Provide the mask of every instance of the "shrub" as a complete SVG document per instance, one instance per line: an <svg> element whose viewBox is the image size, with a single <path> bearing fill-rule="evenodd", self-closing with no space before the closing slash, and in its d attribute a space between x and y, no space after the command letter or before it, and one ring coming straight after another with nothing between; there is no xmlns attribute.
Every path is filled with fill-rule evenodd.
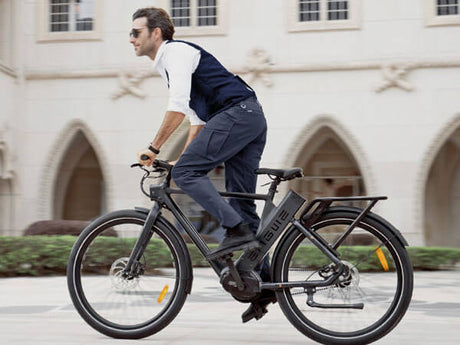
<svg viewBox="0 0 460 345"><path fill-rule="evenodd" d="M43 221L38 221L31 224L24 232L24 236L49 235L69 235L78 236L83 230L90 222L89 221L69 220L47 220ZM112 236L116 237L117 235L115 231L111 229L107 229L105 233L106 236Z"/></svg>
<svg viewBox="0 0 460 345"><path fill-rule="evenodd" d="M0 277L26 276L65 275L68 258L76 237L68 236L35 236L13 237L0 237ZM429 270L453 268L460 260L460 249L452 248L407 247L415 270ZM105 266L111 264L110 258L118 255L117 247L120 243L120 238L109 237L101 238L94 253L95 257L99 260L101 265ZM295 259L298 265L308 263L310 267L314 266L318 268L327 263L316 248L307 246L300 250ZM154 262L150 262L151 267L162 264L162 260L167 253L162 242L152 239L147 250L155 251L155 255L146 255L155 258ZM194 244L187 244L193 265L197 267L204 267L209 265ZM346 247L348 259L352 256L359 260L369 254L369 247L363 246ZM366 266L360 265L360 271L367 271L380 270L379 263L376 258L373 263L366 259ZM208 244L211 249L215 248L217 244Z"/></svg>
<svg viewBox="0 0 460 345"><path fill-rule="evenodd" d="M46 220L44 221L38 221L31 224L24 232L24 236L37 235L71 235L78 236L81 232L90 222L85 221L71 220Z"/></svg>
<svg viewBox="0 0 460 345"><path fill-rule="evenodd" d="M421 270L435 270L454 267L458 263L460 262L460 249L456 248L434 247L408 247L407 249L411 258L412 264L414 269Z"/></svg>

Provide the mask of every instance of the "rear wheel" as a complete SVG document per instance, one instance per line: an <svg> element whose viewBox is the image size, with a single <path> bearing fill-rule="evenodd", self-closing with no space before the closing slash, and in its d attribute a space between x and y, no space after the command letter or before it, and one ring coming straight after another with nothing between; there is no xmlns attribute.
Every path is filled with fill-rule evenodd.
<svg viewBox="0 0 460 345"><path fill-rule="evenodd" d="M141 260L134 265L134 274L127 276L124 270L127 264L132 250L145 222L146 215L132 210L126 210L112 213L102 217L90 224L82 233L75 244L70 255L67 274L69 291L75 307L88 324L103 334L117 338L141 338L154 334L169 324L178 313L186 299L185 255L177 238L159 218L152 228L154 234L146 247Z"/></svg>
<svg viewBox="0 0 460 345"><path fill-rule="evenodd" d="M334 284L326 287L318 287L312 291L302 288L294 288L277 291L277 298L281 308L291 323L302 333L315 340L325 344L366 344L379 339L397 325L409 306L413 287L413 275L410 260L402 243L385 224L366 216L338 248L345 270ZM296 228L292 227L290 233L281 241L274 267L274 281L290 282L297 281L325 280L337 270L336 266ZM336 211L332 208L311 228L331 244L343 233L356 217L356 212ZM311 294L314 302L318 303L319 307L309 306L307 292ZM348 308L351 304L357 308L361 303L362 309ZM331 305L335 308L323 308Z"/></svg>

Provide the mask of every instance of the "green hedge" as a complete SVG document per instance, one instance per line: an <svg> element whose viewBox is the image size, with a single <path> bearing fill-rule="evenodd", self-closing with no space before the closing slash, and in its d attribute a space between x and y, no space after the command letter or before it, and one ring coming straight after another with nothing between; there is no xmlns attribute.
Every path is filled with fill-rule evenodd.
<svg viewBox="0 0 460 345"><path fill-rule="evenodd" d="M413 267L418 270L429 270L448 269L454 267L458 263L460 263L460 248L431 247L407 247L408 252L410 256Z"/></svg>
<svg viewBox="0 0 460 345"><path fill-rule="evenodd" d="M0 237L0 277L27 276L60 275L65 275L67 263L72 247L77 238L74 236L59 235L57 236L35 236L13 237ZM93 244L91 255L93 256L92 261L97 265L105 266L109 265L113 262L114 258L119 258L121 239L113 237L99 238L97 244ZM146 256L150 259L149 264L152 266L159 264L167 257L168 251L163 246L163 242L152 239L147 249ZM206 261L196 247L191 244L187 244L194 266L203 267L208 265ZM209 248L214 248L218 244L209 244ZM93 270L97 270L96 266Z"/></svg>
<svg viewBox="0 0 460 345"><path fill-rule="evenodd" d="M0 277L53 275L64 275L69 254L76 239L74 236L27 236L23 237L0 237ZM460 262L460 249L454 248L414 247L408 247L408 251L415 269L420 270L433 270L451 268ZM95 260L99 260L100 265L105 267L113 262L113 258L119 256L120 238L105 238L98 242L93 253ZM315 247L304 247L294 259L300 266L308 262L309 267L320 267L326 263L324 256ZM167 254L166 250L161 247L162 243L153 240L147 249L151 254L146 256L151 260L150 265L154 266L161 263ZM345 247L348 260L355 258L359 261L367 256L369 252L369 247L363 246ZM194 266L201 267L208 266L206 261L195 246L191 244L187 244ZM360 271L372 271L381 269L376 255L372 260L365 260L366 265L360 263ZM216 244L209 244L210 248L214 248Z"/></svg>

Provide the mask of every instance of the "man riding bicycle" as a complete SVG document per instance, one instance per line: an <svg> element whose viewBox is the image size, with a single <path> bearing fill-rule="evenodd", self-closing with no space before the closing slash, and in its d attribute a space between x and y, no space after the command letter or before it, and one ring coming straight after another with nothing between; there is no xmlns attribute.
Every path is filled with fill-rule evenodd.
<svg viewBox="0 0 460 345"><path fill-rule="evenodd" d="M159 130L148 148L139 152L138 157L141 164L150 166L160 151L161 147L182 122L185 116L189 117L191 125L183 152L175 163L172 172L172 177L177 185L220 222L226 230L225 237L213 255L225 255L237 250L259 247L255 236L260 220L257 214L254 200L231 199L228 203L220 196L207 176L208 172L224 163L226 188L229 192L255 193L257 179L255 171L258 167L265 144L267 127L262 107L257 100L255 92L242 79L226 70L215 57L197 45L189 42L173 40L174 26L168 14L163 9L150 7L137 10L134 14L130 40L134 47L137 56L149 56L153 61L153 66L167 83L169 90L169 100L165 116ZM253 318L260 319L266 312L266 305L276 301L273 290L263 290L261 294L242 315L243 323ZM263 280L269 280L268 257L262 265L261 276Z"/></svg>

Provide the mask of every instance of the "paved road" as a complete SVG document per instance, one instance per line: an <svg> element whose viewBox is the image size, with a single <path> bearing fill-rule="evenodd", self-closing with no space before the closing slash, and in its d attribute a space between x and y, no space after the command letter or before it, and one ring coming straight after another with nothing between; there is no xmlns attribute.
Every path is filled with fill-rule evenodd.
<svg viewBox="0 0 460 345"><path fill-rule="evenodd" d="M278 305L272 305L268 314L260 321L241 324L240 315L247 306L235 302L219 285L212 271L208 269L196 269L193 290L180 314L171 325L156 335L140 340L116 340L101 335L85 324L73 308L68 296L65 277L0 279L0 344L17 345L77 345L101 345L105 344L118 345L146 344L163 345L187 345L246 344L250 345L273 344L299 344L306 345L315 343L298 332L284 317ZM460 343L460 270L451 272L416 272L415 277L415 287L412 305L405 317L396 329L376 344L400 344L409 345L416 344L451 345Z"/></svg>

